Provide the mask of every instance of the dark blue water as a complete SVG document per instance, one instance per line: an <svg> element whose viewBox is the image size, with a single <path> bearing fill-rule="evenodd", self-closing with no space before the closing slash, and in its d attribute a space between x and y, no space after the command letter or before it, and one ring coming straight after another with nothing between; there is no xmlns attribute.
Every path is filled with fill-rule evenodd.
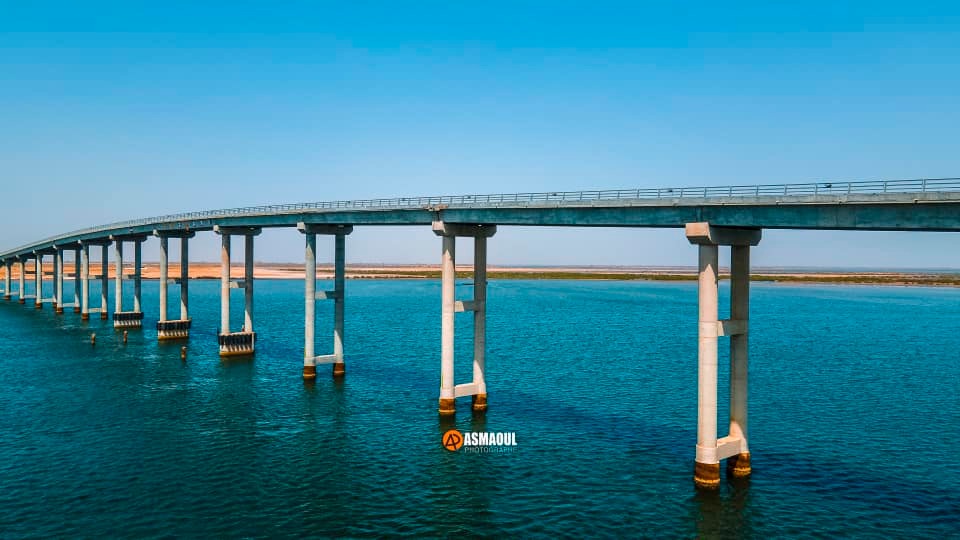
<svg viewBox="0 0 960 540"><path fill-rule="evenodd" d="M7 303L0 304L0 530L4 536L141 536L456 535L726 537L950 537L960 529L960 289L754 285L752 302L750 426L754 476L746 486L724 483L718 495L696 494L691 483L696 426L696 283L495 281L489 286L488 377L490 408L485 420L471 418L468 399L461 402L454 425L463 430L516 431L519 447L511 454L468 454L443 450L439 436L447 427L436 415L439 378L439 283L430 281L350 281L347 285L347 378L337 384L324 366L314 386L302 382L302 281L257 281L258 352L254 361L220 361L215 350L219 283L201 280L191 286L194 327L186 363L179 359L180 344L160 345L155 338L157 282L144 284L145 330L132 332L126 346L108 324ZM469 380L470 316L459 318L458 383ZM319 304L318 353L326 353L333 305ZM96 348L89 345L89 333L98 333Z"/></svg>

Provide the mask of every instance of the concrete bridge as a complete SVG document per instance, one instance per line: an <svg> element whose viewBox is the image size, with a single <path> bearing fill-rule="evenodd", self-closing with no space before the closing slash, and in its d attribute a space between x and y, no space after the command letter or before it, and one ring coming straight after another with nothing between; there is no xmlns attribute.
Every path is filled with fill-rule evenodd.
<svg viewBox="0 0 960 540"><path fill-rule="evenodd" d="M486 273L486 245L499 226L684 227L688 241L699 246L698 428L694 481L702 489L720 486L720 460L726 460L728 475L741 478L751 474L747 424L750 247L759 244L762 229L960 231L960 178L858 182L821 182L797 184L422 197L277 205L186 213L133 220L74 231L1 252L0 261L5 268L4 298L9 301L15 294L22 305L30 299L37 309L50 302L58 314L69 306L86 321L92 312L108 319L108 249L113 245L115 269L113 323L116 328L142 328L143 318L141 299L141 244L152 236L160 242L160 294L158 339L188 339L191 325L188 302L188 242L197 232L212 231L221 236L221 311L219 349L222 356L254 354L256 346L253 306L254 238L266 227L295 227L305 238L305 309L303 378L315 379L317 365L332 364L333 376L344 376L344 241L356 225L428 225L441 238L442 290L439 414L454 415L456 398L471 397L473 412L482 413L488 408L485 365ZM457 312L472 312L474 325L473 378L469 383L454 384L454 317ZM727 436L717 437L718 337L730 337L730 423ZM457 237L473 238L475 277L472 298L455 299L455 250ZM316 238L317 234L335 236L334 289L316 292ZM315 301L332 299L335 310L332 354L315 354ZM731 247L731 319L718 321L718 246ZM179 319L171 319L167 307L169 239L178 240L181 252ZM244 279L230 279L231 238L241 235L245 244ZM230 288L245 290L244 324L239 331L230 327ZM71 277L76 281L73 302L66 304L63 297L63 282L68 273L63 252L73 252ZM53 258L53 295L44 299L42 262L47 255ZM89 280L103 281L98 306L90 306ZM124 281L133 281L134 300L129 309L122 304ZM133 273L125 274L124 244L133 244ZM99 274L91 274L90 248L100 248ZM33 294L27 294L27 269L32 269ZM20 270L16 288L11 280L13 264Z"/></svg>

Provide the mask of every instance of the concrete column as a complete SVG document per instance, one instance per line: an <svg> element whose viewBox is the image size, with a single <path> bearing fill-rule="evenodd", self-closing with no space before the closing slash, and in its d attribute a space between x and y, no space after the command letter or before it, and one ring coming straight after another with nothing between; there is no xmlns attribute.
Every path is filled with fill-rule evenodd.
<svg viewBox="0 0 960 540"><path fill-rule="evenodd" d="M12 262L8 260L4 261L5 271L5 281L4 300L10 300L12 295L11 290L12 282L12 278L11 274L12 270Z"/></svg>
<svg viewBox="0 0 960 540"><path fill-rule="evenodd" d="M142 264L142 242L136 239L134 242L134 304L133 311L139 313L142 311L141 306L141 288L142 282L141 278Z"/></svg>
<svg viewBox="0 0 960 540"><path fill-rule="evenodd" d="M122 300L123 292L123 244L122 240L118 239L114 243L115 263L115 313L119 313L123 311L123 304Z"/></svg>
<svg viewBox="0 0 960 540"><path fill-rule="evenodd" d="M334 356L333 377L342 377L345 373L345 368L343 346L344 318L345 242L345 234L335 234L334 281L335 298L334 303L334 335L333 352Z"/></svg>
<svg viewBox="0 0 960 540"><path fill-rule="evenodd" d="M73 306L74 313L81 313L81 265L82 267L81 258L81 248L74 249L74 308Z"/></svg>
<svg viewBox="0 0 960 540"><path fill-rule="evenodd" d="M109 271L108 258L108 244L104 243L101 247L101 290L100 313L101 320L105 320L108 319L108 286L109 282L108 275Z"/></svg>
<svg viewBox="0 0 960 540"><path fill-rule="evenodd" d="M245 235L245 245L244 286L245 305L244 316L244 332L254 332L253 321L254 267L254 235Z"/></svg>
<svg viewBox="0 0 960 540"><path fill-rule="evenodd" d="M63 263L63 250L56 247L55 254L54 267L55 311L58 315L63 313L63 276L64 272Z"/></svg>
<svg viewBox="0 0 960 540"><path fill-rule="evenodd" d="M188 303L189 264L188 249L188 237L185 236L180 239L181 244L180 267L181 272L180 277L180 320L189 320Z"/></svg>
<svg viewBox="0 0 960 540"><path fill-rule="evenodd" d="M474 332L473 382L477 393L472 396L472 407L474 411L487 411L487 393L485 383L485 326L486 304L487 271L487 237L477 236L474 240L474 310L473 314Z"/></svg>
<svg viewBox="0 0 960 540"><path fill-rule="evenodd" d="M696 450L695 481L699 487L714 488L719 486L719 459L717 453L717 379L718 361L717 357L718 317L718 246L714 244L700 244L699 249L699 319L698 346L698 434Z"/></svg>
<svg viewBox="0 0 960 540"><path fill-rule="evenodd" d="M35 305L36 309L42 309L42 273L43 255L38 253L35 257Z"/></svg>
<svg viewBox="0 0 960 540"><path fill-rule="evenodd" d="M80 262L81 266L80 270L81 278L81 297L80 301L81 309L81 320L89 320L89 281L90 277L89 272L90 268L89 261L89 245L83 244L80 251Z"/></svg>
<svg viewBox="0 0 960 540"><path fill-rule="evenodd" d="M750 455L748 447L747 425L748 369L749 301L750 273L750 246L731 246L731 321L742 321L742 333L732 335L730 339L730 418L729 437L740 439L739 453L727 459L727 474L734 477L746 477L751 474Z"/></svg>
<svg viewBox="0 0 960 540"><path fill-rule="evenodd" d="M456 237L452 235L444 235L442 239L441 295L442 299L441 322L441 379L439 405L439 415L455 415L454 355L455 276L455 249Z"/></svg>
<svg viewBox="0 0 960 540"><path fill-rule="evenodd" d="M222 243L221 252L221 317L220 330L221 334L230 334L230 247L231 243L229 234L221 234Z"/></svg>
<svg viewBox="0 0 960 540"><path fill-rule="evenodd" d="M21 305L25 303L25 269L26 267L25 260L22 258L18 260L19 265L18 288L18 301Z"/></svg>
<svg viewBox="0 0 960 540"><path fill-rule="evenodd" d="M160 310L159 315L159 321L164 323L167 319L168 295L168 238L165 236L159 236L160 250L159 273L159 306Z"/></svg>
<svg viewBox="0 0 960 540"><path fill-rule="evenodd" d="M316 379L315 341L315 316L316 294L316 235L311 233L305 233L305 298L304 361L303 375L304 379Z"/></svg>

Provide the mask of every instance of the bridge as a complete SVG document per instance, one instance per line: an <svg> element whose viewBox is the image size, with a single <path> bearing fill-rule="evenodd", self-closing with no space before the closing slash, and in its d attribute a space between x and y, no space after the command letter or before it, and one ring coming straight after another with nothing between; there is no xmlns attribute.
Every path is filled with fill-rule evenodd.
<svg viewBox="0 0 960 540"><path fill-rule="evenodd" d="M252 355L256 348L253 306L254 238L266 227L295 227L305 238L305 306L303 378L316 379L317 365L332 364L333 377L344 376L344 288L346 238L355 226L378 225L430 226L441 239L441 335L439 415L455 415L456 398L471 397L473 411L481 415L487 408L485 353L487 242L501 226L683 227L688 241L699 246L698 423L694 479L697 486L711 490L720 486L720 460L726 460L728 476L745 478L751 474L747 414L750 248L758 244L765 229L960 231L960 178L928 179L762 185L420 197L289 204L193 212L132 220L77 230L0 252L0 262L5 270L3 297L10 301L15 292L21 305L30 300L39 309L49 302L58 314L69 306L86 321L93 312L108 320L109 246L113 245L114 285L113 325L117 328L142 328L144 314L141 302L141 243L154 236L160 243L160 294L157 339L188 339L192 323L188 306L189 241L197 232L212 231L221 236L221 317L218 337L220 356ZM472 312L474 328L472 381L454 384L454 317L457 312ZM730 337L730 422L727 436L717 437L718 340ZM474 295L459 301L455 296L455 250L457 237L474 239ZM334 235L334 288L316 292L316 235ZM315 353L315 312L317 300L332 300L335 313L331 354ZM731 318L718 319L718 247L731 247ZM179 279L171 280L180 287L179 318L171 319L167 309L169 239L179 240L181 263ZM244 325L237 331L230 325L230 288L245 290ZM231 279L231 238L242 235L245 245L244 278ZM49 255L53 258L52 297L43 298L43 259ZM101 279L101 297L96 307L90 306L89 280ZM127 310L122 301L124 281L133 281L133 305ZM64 303L63 283L68 276L75 280L73 303ZM133 244L133 272L125 275L124 244ZM100 247L99 274L91 274L90 248ZM64 252L73 252L71 275L64 261ZM32 270L33 294L28 294L28 268ZM12 279L14 265L19 272L16 289Z"/></svg>

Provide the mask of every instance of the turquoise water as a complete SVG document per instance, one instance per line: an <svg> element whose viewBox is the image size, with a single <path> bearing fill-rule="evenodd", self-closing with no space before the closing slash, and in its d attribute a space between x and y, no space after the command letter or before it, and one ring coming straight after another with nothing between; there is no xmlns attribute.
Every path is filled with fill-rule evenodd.
<svg viewBox="0 0 960 540"><path fill-rule="evenodd" d="M754 478L743 486L724 482L719 494L696 494L691 483L696 425L696 283L493 281L489 289L488 358L489 411L485 419L473 419L465 399L453 424L463 431L515 431L519 447L510 454L468 454L443 450L439 437L447 427L436 415L439 374L439 283L432 281L348 281L346 330L347 378L335 383L324 366L314 386L302 382L302 281L257 281L255 324L259 337L256 359L222 362L217 358L218 282L201 280L190 285L194 329L186 363L179 359L180 344L162 345L155 341L157 283L145 282L146 329L132 332L125 346L108 323L0 302L0 428L0 530L4 536L129 536L470 535L681 537L950 537L960 532L960 359L960 289L753 285L750 407ZM458 317L458 382L468 381L471 324L469 314ZM318 339L325 340L332 325L332 305L319 303ZM233 320L241 322L239 290ZM98 333L97 346L89 346L89 333ZM317 354L330 352L322 340Z"/></svg>

